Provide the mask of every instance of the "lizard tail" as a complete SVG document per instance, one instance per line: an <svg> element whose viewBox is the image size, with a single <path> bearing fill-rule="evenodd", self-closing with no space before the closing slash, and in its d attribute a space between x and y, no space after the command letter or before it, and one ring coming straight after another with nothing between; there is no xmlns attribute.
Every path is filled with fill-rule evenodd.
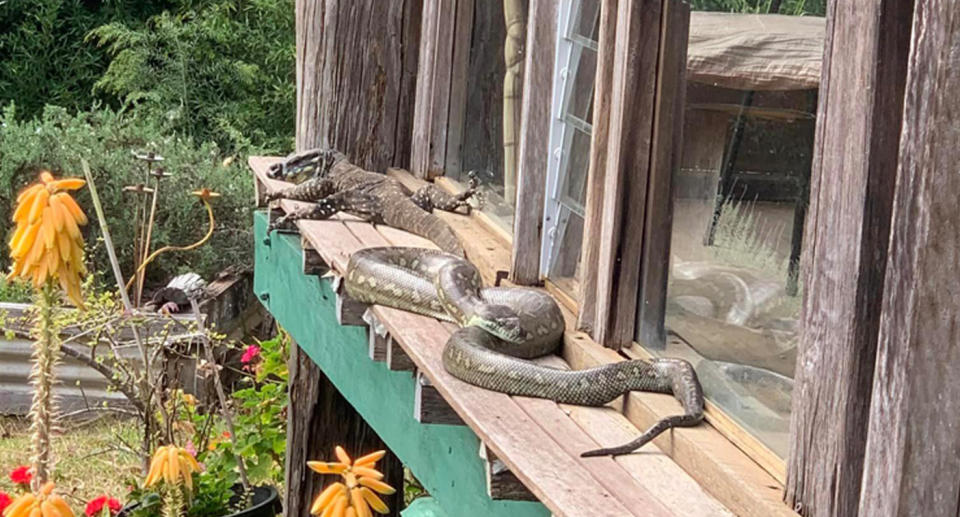
<svg viewBox="0 0 960 517"><path fill-rule="evenodd" d="M389 214L384 214L384 223L390 226L404 230L432 241L443 251L464 258L465 253L459 240L450 227L445 222L435 215L424 211L411 201L403 204L401 209Z"/></svg>

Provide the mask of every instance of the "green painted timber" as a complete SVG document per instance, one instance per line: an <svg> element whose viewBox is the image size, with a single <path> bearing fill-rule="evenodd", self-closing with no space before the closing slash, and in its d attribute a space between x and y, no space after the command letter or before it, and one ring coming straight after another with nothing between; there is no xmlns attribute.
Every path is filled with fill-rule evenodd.
<svg viewBox="0 0 960 517"><path fill-rule="evenodd" d="M256 249L254 290L265 306L388 446L415 475L448 516L463 517L479 516L544 517L551 513L539 502L497 501L488 498L482 462L478 456L480 441L467 426L423 425L413 418L415 389L414 379L410 372L391 372L384 363L371 360L368 355L366 328L338 325L335 314L335 295L327 279L302 273L302 253L299 236L274 232L266 242L266 213L257 211L254 220L254 237Z"/></svg>

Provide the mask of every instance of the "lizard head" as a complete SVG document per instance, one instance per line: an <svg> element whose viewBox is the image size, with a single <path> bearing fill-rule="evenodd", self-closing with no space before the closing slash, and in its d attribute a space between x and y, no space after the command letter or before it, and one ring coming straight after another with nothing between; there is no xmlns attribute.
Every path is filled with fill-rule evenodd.
<svg viewBox="0 0 960 517"><path fill-rule="evenodd" d="M300 183L308 179L326 176L333 164L346 157L336 149L313 149L290 155L281 162L271 165L267 173L268 177L296 183Z"/></svg>

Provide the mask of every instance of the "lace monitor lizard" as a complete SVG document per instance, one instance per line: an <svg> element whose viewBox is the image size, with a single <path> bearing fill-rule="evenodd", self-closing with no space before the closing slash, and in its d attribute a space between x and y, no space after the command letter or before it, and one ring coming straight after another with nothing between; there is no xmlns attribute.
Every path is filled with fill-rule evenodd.
<svg viewBox="0 0 960 517"><path fill-rule="evenodd" d="M284 161L273 165L268 172L268 177L290 181L299 184L267 194L267 200L286 199L313 203L310 207L288 213L274 221L269 230L288 227L297 220L324 220L341 211L355 215L374 224L383 224L404 230L431 240L444 251L463 257L464 251L452 228L431 212L436 209L454 212L461 208L470 211L469 199L478 195L476 177L471 173L468 189L457 195L450 194L433 185L425 185L414 193L395 179L382 174L365 170L349 162L343 154L335 150L315 149L288 156Z"/></svg>

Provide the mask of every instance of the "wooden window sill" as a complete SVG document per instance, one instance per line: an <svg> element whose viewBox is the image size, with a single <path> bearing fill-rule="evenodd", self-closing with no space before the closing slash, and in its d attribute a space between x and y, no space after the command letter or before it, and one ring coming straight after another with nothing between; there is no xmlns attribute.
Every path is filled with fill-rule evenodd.
<svg viewBox="0 0 960 517"><path fill-rule="evenodd" d="M374 311L399 341L405 341L412 358L458 414L550 509L558 514L570 514L570 508L578 507L577 496L589 501L607 494L632 512L640 511L630 501L638 496L624 493L624 479L617 481L604 473L607 468L623 472L629 483L635 485L640 497L651 497L655 507L667 508L682 515L688 515L692 504L713 510L707 513L720 514L724 512L685 480L692 479L730 510L739 515L795 515L781 501L782 486L710 425L672 431L659 437L654 443L664 454L652 454L654 447L600 465L575 457L568 444L557 442L557 448L541 447L536 451L519 448L490 428L479 409L492 403L501 409L520 411L516 416L533 421L546 431L545 444L557 440L557 429L572 426L576 436L603 445L620 442L662 417L676 412L677 404L670 396L648 393L633 393L611 407L602 409L560 405L547 401L508 396L474 388L449 379L435 355L451 330L437 321L401 311L376 307ZM486 230L474 217L437 212L456 231L472 261L477 264L487 282L492 282L498 271L509 269L511 251L501 237ZM309 225L339 225L364 245L430 245L425 241L391 228L344 220L301 224L304 237L318 239L319 232L306 232ZM624 359L617 353L593 343L585 334L571 330L566 333L562 357L570 367L579 369ZM565 470L553 469L553 476L530 461L531 454L570 468L573 476L583 476L584 487L599 484L599 495L583 488L571 500L570 487L550 487L550 478ZM312 244L333 268L343 268L352 250L335 246L328 240ZM277 188L262 174L274 159L253 157L249 160L258 177L258 188ZM395 170L391 174L414 187L418 180ZM568 326L572 329L573 313L567 310ZM282 201L281 207L289 210L295 205ZM543 422L553 419L552 428Z"/></svg>

